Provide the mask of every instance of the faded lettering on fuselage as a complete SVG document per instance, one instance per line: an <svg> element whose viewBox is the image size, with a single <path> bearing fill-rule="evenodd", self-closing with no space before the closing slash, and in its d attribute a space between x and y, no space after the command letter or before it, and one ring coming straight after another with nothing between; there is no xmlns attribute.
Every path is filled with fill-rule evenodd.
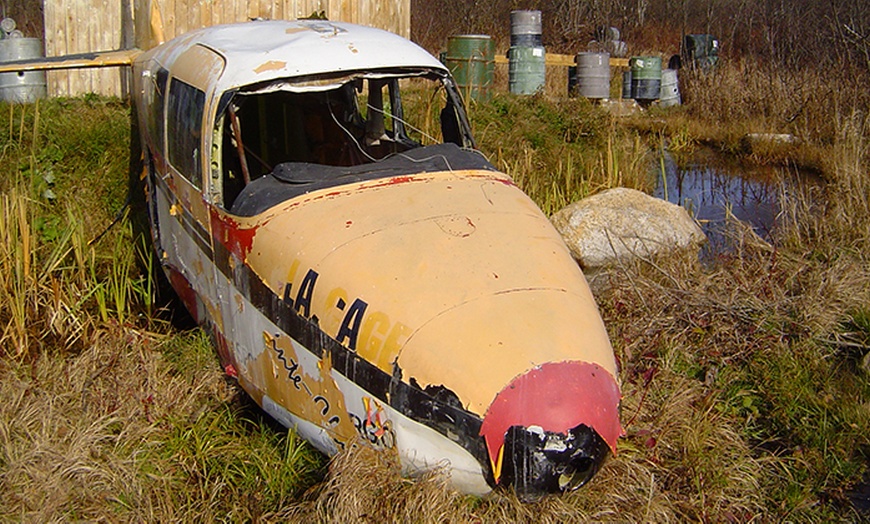
<svg viewBox="0 0 870 524"><path fill-rule="evenodd" d="M381 369L390 372L391 366L403 344L411 334L411 329L401 322L393 321L387 313L376 310L360 297L351 298L345 288L335 287L325 294L325 303L314 304L315 291L320 274L313 269L301 270L300 260L294 260L290 266L282 294L283 300L301 316L316 322L320 329L348 349L355 352Z"/></svg>
<svg viewBox="0 0 870 524"><path fill-rule="evenodd" d="M354 414L349 414L360 437L369 443L377 449L388 449L394 447L396 443L395 435L390 422L386 417L386 412L383 406L375 399L368 397L363 397L362 400L365 413L364 417L360 417Z"/></svg>
<svg viewBox="0 0 870 524"><path fill-rule="evenodd" d="M290 338L283 335L264 332L263 337L266 349L248 365L249 372L257 370L265 382L261 387L266 395L301 418L311 421L327 431L337 443L342 444L351 440L357 432L354 422L348 416L343 393L331 375L332 366L331 357L328 351L316 364L317 370L304 367Z"/></svg>

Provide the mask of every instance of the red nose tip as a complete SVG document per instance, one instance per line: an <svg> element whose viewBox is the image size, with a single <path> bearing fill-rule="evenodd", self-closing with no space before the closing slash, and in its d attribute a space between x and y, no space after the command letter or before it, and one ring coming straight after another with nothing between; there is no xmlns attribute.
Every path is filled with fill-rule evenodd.
<svg viewBox="0 0 870 524"><path fill-rule="evenodd" d="M571 361L544 364L516 378L497 395L487 411L479 433L485 439L496 482L499 480L501 466L499 457L507 430L513 426L528 427L539 427L545 432L566 434L572 429L582 424L592 429L603 439L615 455L617 438L623 433L618 414L620 395L619 388L613 376L599 365L586 362Z"/></svg>

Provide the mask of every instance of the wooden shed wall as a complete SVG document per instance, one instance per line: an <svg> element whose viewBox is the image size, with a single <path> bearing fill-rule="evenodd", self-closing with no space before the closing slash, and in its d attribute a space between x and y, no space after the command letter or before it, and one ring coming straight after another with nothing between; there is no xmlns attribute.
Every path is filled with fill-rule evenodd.
<svg viewBox="0 0 870 524"><path fill-rule="evenodd" d="M410 0L153 0L158 8L165 41L196 28L221 24L246 21L252 18L277 19L294 19L322 12L331 20L342 21L382 28L410 38ZM46 56L110 50L133 46L146 49L151 46L152 0L45 0ZM48 72L47 77L49 96L74 96L91 92L106 95L123 96L125 91L122 68L60 72Z"/></svg>

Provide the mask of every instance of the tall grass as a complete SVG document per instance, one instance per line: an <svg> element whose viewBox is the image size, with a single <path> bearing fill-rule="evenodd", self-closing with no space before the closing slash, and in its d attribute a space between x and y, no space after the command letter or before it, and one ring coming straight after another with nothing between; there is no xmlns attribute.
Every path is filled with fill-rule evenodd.
<svg viewBox="0 0 870 524"><path fill-rule="evenodd" d="M858 520L845 496L868 469L870 376L858 368L870 336L870 230L869 122L860 106L842 107L831 133L809 143L832 154L819 163L828 182L825 194L784 194L780 237L771 245L735 221L728 232L732 249L709 268L685 259L627 264L608 273L609 291L597 297L620 364L626 438L593 482L574 493L525 505L503 489L481 500L451 491L444 470L403 478L396 457L353 445L330 463L324 478L324 459L290 432L274 426L221 372L211 344L201 330L178 334L169 325L139 320L150 304L149 256L141 257L125 222L91 245L122 205L127 174L128 112L118 102L90 99L53 101L34 107L0 107L0 166L9 170L0 179L0 315L3 329L0 357L0 519L37 521L269 521L562 522L807 521ZM499 95L470 109L479 146L548 212L615 184L646 189L653 183L655 154L663 143L685 150L751 129L790 130L738 115L713 126L694 104L671 112L650 112L626 124L584 101ZM421 100L421 110L436 115L443 102Z"/></svg>
<svg viewBox="0 0 870 524"><path fill-rule="evenodd" d="M105 156L118 148L126 149L127 134L116 131L126 129L115 120L108 125L96 115L90 121L49 119L45 130L40 129L40 105L30 106L9 106L9 134L3 144L4 190L0 203L0 269L3 274L0 289L0 302L8 305L0 313L0 351L16 357L34 356L41 348L59 346L66 350L79 346L98 321L129 322L132 314L131 307L139 301L144 301L150 275L138 272L129 227L121 227L106 238L112 247L101 252L87 241L87 232L109 223L110 210L100 205L115 203L90 196L79 198L85 188L100 194L111 194L112 189L86 188L100 176L100 169L117 169L119 159ZM91 130L111 127L111 136L122 142L92 151L100 158L95 162L70 161L74 170L57 180L55 170L65 169L64 161L82 157L83 149L74 139L88 123ZM82 110L66 102L48 104L49 115L66 106L74 112ZM73 137L57 134L57 127L76 127ZM115 178L114 183L123 186L123 179ZM83 220L89 214L93 220Z"/></svg>
<svg viewBox="0 0 870 524"><path fill-rule="evenodd" d="M97 329L87 348L73 358L47 352L31 365L6 365L0 387L0 473L1 519L38 522L61 521L256 521L264 508L287 506L319 470L321 458L288 432L278 429L223 379L209 340L200 334L165 337L115 325ZM176 356L171 362L164 357L165 352Z"/></svg>
<svg viewBox="0 0 870 524"><path fill-rule="evenodd" d="M497 93L490 102L475 104L470 113L479 147L497 167L510 174L519 187L525 191L541 206L545 213L550 214L575 201L606 188L618 186L649 190L653 184L647 164L647 147L639 137L623 131L613 116L604 109L584 99L566 99L552 100L541 96L525 97Z"/></svg>

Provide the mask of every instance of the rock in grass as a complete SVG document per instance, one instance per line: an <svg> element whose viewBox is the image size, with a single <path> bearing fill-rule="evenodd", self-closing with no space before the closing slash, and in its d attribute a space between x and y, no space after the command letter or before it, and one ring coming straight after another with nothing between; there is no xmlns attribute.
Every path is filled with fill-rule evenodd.
<svg viewBox="0 0 870 524"><path fill-rule="evenodd" d="M697 249L706 241L706 236L684 208L635 190L626 188L614 188L569 205L552 216L551 221L564 238L572 254L584 269L602 268L633 257L648 257L678 250Z"/></svg>

